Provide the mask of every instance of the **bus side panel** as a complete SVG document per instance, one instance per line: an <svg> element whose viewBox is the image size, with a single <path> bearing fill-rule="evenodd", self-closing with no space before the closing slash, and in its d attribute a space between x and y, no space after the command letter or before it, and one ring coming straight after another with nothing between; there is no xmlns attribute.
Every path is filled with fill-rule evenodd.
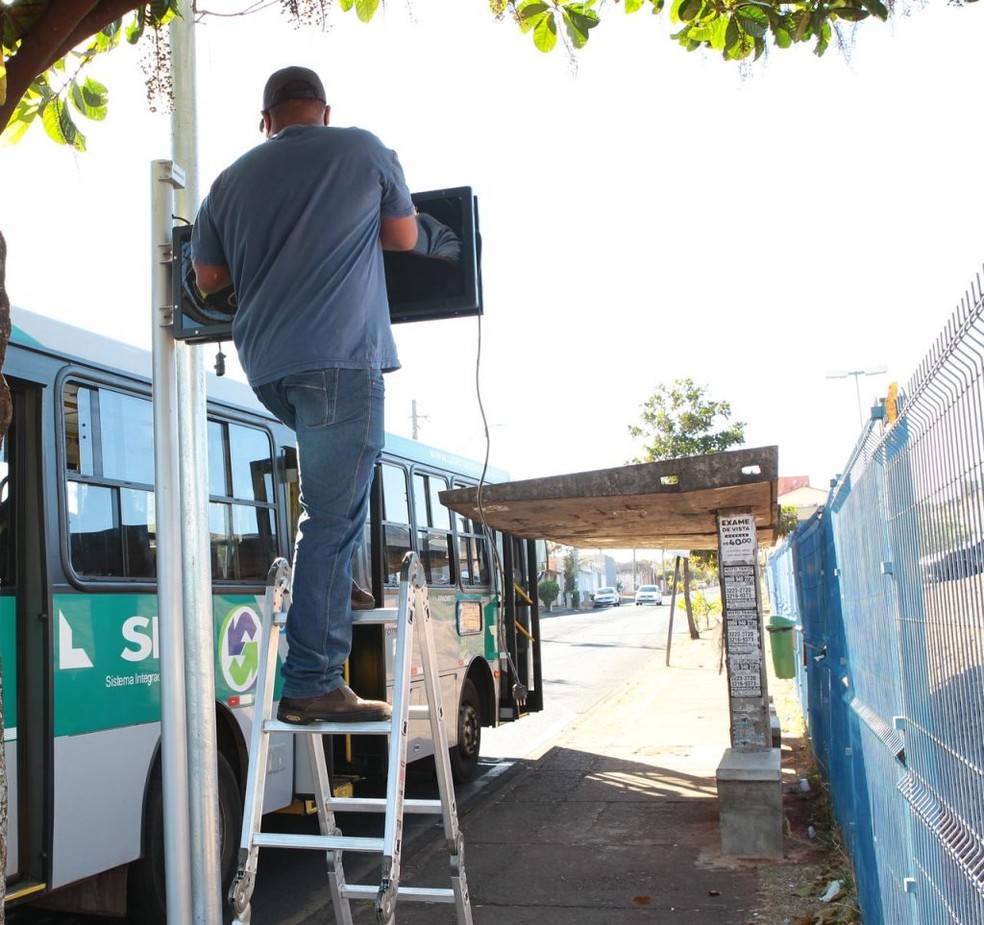
<svg viewBox="0 0 984 925"><path fill-rule="evenodd" d="M136 859L141 853L141 821L148 770L155 754L160 734L159 722L102 731L86 735L56 737L54 749L55 774L53 851L51 888L55 889Z"/></svg>
<svg viewBox="0 0 984 925"><path fill-rule="evenodd" d="M54 729L56 737L83 734L105 729L159 721L160 715L159 637L156 596L144 594L57 594L53 596L54 632Z"/></svg>
<svg viewBox="0 0 984 925"><path fill-rule="evenodd" d="M18 687L16 649L16 603L13 597L0 597L0 665L2 669L4 726L4 745L8 791L7 860L6 875L11 876L19 871L18 815L17 748L17 691Z"/></svg>

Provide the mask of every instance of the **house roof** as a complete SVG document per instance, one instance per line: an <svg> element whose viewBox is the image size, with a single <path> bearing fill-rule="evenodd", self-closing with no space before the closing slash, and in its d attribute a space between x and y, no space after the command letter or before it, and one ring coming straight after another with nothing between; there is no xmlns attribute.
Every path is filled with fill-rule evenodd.
<svg viewBox="0 0 984 925"><path fill-rule="evenodd" d="M443 491L439 499L451 509L491 527L526 539L546 539L580 548L664 548L717 549L717 512L742 511L753 513L760 545L770 545L776 538L778 523L778 448L774 446L740 450L592 471Z"/></svg>
<svg viewBox="0 0 984 925"><path fill-rule="evenodd" d="M778 478L778 495L781 497L797 489L809 486L809 475L799 475L797 476L783 476Z"/></svg>

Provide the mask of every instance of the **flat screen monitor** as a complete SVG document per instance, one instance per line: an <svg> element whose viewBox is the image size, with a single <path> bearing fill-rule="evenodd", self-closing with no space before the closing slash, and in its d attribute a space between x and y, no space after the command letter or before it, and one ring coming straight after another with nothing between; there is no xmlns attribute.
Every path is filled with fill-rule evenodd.
<svg viewBox="0 0 984 925"><path fill-rule="evenodd" d="M479 315L483 313L480 260L481 249L476 198L470 186L413 193L412 198L421 216L419 246L413 251L384 251L384 257L391 322L400 323Z"/></svg>

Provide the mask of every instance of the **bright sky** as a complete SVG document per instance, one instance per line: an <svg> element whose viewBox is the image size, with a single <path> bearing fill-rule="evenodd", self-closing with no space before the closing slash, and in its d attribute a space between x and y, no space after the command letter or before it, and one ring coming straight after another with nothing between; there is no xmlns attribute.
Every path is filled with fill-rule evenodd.
<svg viewBox="0 0 984 925"><path fill-rule="evenodd" d="M656 386L689 375L746 422L746 446L778 445L781 475L809 474L819 488L842 469L860 431L854 379L826 379L831 371L886 367L888 373L859 380L862 405L909 379L984 261L984 129L978 111L984 4L920 8L890 24L863 24L849 64L833 49L819 61L805 48L775 53L748 76L712 55L688 54L669 40L668 17L626 16L612 3L573 69L562 51L543 56L509 23L494 23L483 0L416 0L387 6L369 26L335 10L330 31L294 30L275 10L242 19L210 19L198 29L201 189L237 154L257 143L261 87L272 69L295 62L316 68L326 84L334 124L367 127L398 152L412 190L471 184L479 198L485 294L480 379L492 442L491 461L520 478L619 466L640 451L627 432ZM134 53L124 48L92 70L111 90L110 118L87 128L89 153L74 156L33 131L19 147L0 150L0 226L8 239L8 290L14 304L150 348L150 160L170 157L170 119L148 113ZM409 437L416 399L421 440L480 459L485 449L475 390L478 322L462 319L397 327L403 369L387 377L387 429ZM211 9L231 11L242 3L210 0Z"/></svg>

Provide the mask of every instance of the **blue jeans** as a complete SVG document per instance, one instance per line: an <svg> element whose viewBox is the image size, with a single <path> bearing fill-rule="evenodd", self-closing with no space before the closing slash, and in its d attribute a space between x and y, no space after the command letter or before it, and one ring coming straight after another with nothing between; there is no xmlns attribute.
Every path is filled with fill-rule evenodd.
<svg viewBox="0 0 984 925"><path fill-rule="evenodd" d="M374 468L384 442L384 385L382 372L375 369L329 369L294 374L254 390L266 407L296 433L302 512L294 555L292 601L285 626L289 652L282 668L284 697L307 698L327 693L343 685L343 666L351 651L352 631L351 591L353 551L363 535Z"/></svg>

